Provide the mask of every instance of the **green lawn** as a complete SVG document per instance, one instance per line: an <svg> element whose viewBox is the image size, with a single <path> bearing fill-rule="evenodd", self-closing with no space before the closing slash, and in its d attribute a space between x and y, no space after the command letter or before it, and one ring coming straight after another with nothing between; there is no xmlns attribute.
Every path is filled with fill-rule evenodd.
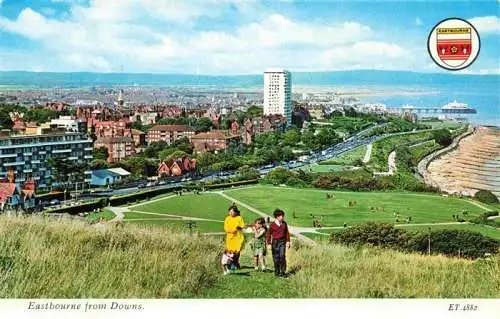
<svg viewBox="0 0 500 319"><path fill-rule="evenodd" d="M316 241L328 241L329 237L328 234L324 233L319 233L321 234L316 233L312 233L306 232L301 234L307 237Z"/></svg>
<svg viewBox="0 0 500 319"><path fill-rule="evenodd" d="M317 173L332 172L338 172L347 169L347 167L343 165L324 165L312 164L310 165L297 168L297 170L299 169L307 171L309 169L313 172Z"/></svg>
<svg viewBox="0 0 500 319"><path fill-rule="evenodd" d="M401 135L397 135L388 137L377 141L373 143L372 152L371 158L368 164L372 167L377 170L386 170L388 164L387 162L389 154L394 150L396 146L399 146L415 144L432 138L432 132L428 131L424 132L419 132Z"/></svg>
<svg viewBox="0 0 500 319"><path fill-rule="evenodd" d="M361 160L363 159L367 149L367 146L361 146L348 151L343 153L336 157L334 157L326 161L321 162L318 164L323 165L354 165L355 160Z"/></svg>
<svg viewBox="0 0 500 319"><path fill-rule="evenodd" d="M299 189L265 186L258 186L245 189L229 190L224 193L270 215L275 208L281 208L287 213L286 218L291 225L304 226L312 226L312 215L320 217L322 226L342 226L345 222L349 225L363 223L369 221L395 222L394 213L399 213L401 223L408 216L412 216L412 223L454 222L452 215L467 209L470 217L478 215L484 210L468 201L435 195L420 194L416 193L346 192L305 189ZM335 200L325 198L327 193L335 195ZM348 201L357 201L352 207L348 206ZM297 218L292 218L294 212Z"/></svg>
<svg viewBox="0 0 500 319"><path fill-rule="evenodd" d="M109 210L105 209L101 209L101 212L97 213L90 212L87 217L89 221L95 221L99 220L100 217L105 217L103 218L107 221L112 219L116 217L114 213Z"/></svg>
<svg viewBox="0 0 500 319"><path fill-rule="evenodd" d="M126 222L134 223L138 223L159 226L164 226L169 228L182 230L186 232L190 230L189 229L186 221L178 219L153 218L149 220L135 219L125 219ZM196 232L208 233L219 232L223 232L223 222L201 221L194 221L193 231Z"/></svg>
<svg viewBox="0 0 500 319"><path fill-rule="evenodd" d="M229 206L231 205L231 202L225 198L217 194L203 193L199 195L190 194L166 198L132 207L131 210L139 212L148 212L164 214L169 214L190 217L194 217L217 220L223 221L227 215ZM253 223L254 220L260 216L242 207L240 207L241 214L246 223Z"/></svg>

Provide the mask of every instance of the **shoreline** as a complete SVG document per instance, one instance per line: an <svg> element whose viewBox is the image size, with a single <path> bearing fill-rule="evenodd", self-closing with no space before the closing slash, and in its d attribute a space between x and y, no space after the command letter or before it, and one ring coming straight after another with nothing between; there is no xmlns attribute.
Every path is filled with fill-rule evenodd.
<svg viewBox="0 0 500 319"><path fill-rule="evenodd" d="M475 126L473 133L462 138L454 149L436 159L429 160L425 169L427 176L423 175L425 181L439 187L443 191L452 194L457 193L472 196L479 190L483 189L491 191L500 198L500 181L494 177L500 176L500 129L497 127L479 126Z"/></svg>

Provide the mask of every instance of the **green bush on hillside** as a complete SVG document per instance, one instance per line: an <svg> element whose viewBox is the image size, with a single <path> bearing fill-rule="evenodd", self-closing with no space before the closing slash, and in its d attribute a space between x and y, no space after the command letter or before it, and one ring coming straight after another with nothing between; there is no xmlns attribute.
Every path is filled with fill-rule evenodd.
<svg viewBox="0 0 500 319"><path fill-rule="evenodd" d="M386 248L401 249L406 247L409 238L407 232L401 229L396 229L392 224L386 223L380 223L371 222L354 226L344 231L337 233L332 233L330 239L331 242L347 245L367 245L378 246Z"/></svg>
<svg viewBox="0 0 500 319"><path fill-rule="evenodd" d="M459 256L469 258L477 258L482 257L487 253L498 254L500 247L500 241L492 238L487 237L479 233L465 230L436 230L429 233L421 232L409 232L405 230L395 228L392 224L384 223L375 223L371 222L362 225L358 225L348 228L341 232L331 234L330 241L334 243L338 243L348 245L366 245L377 246L405 251L427 253L429 248L429 237L430 239L430 249L431 253L437 253L452 256Z"/></svg>
<svg viewBox="0 0 500 319"><path fill-rule="evenodd" d="M498 211L488 211L490 212L485 212L480 215L469 220L469 222L477 224L481 224L488 225L495 227L499 227L500 225L493 220L488 219L488 217L497 216L499 215Z"/></svg>
<svg viewBox="0 0 500 319"><path fill-rule="evenodd" d="M441 145L445 147L451 144L453 140L450 131L447 129L443 128L435 131L433 131L433 137L436 142Z"/></svg>
<svg viewBox="0 0 500 319"><path fill-rule="evenodd" d="M430 238L430 248L432 253L441 253L450 256L461 256L469 258L475 258L484 257L486 253L498 253L500 246L500 241L492 238L487 237L479 233L466 230L448 229L438 230L427 233L420 232L412 235L408 246L409 250L424 253L428 252L429 240Z"/></svg>
<svg viewBox="0 0 500 319"><path fill-rule="evenodd" d="M499 203L499 200L498 199L491 191L487 190L481 190L477 192L476 192L473 198L481 202L489 204L494 204Z"/></svg>

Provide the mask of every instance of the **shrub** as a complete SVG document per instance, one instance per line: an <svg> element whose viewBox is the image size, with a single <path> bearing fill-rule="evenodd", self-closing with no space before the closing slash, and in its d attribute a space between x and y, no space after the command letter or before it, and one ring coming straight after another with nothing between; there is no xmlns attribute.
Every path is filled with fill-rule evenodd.
<svg viewBox="0 0 500 319"><path fill-rule="evenodd" d="M205 186L205 189L211 189L224 188L234 186L248 185L252 184L256 184L260 181L257 179L252 180L240 181L239 181L227 183L214 184Z"/></svg>
<svg viewBox="0 0 500 319"><path fill-rule="evenodd" d="M138 200L149 198L167 193L181 190L183 187L173 187L169 188L161 188L132 194L114 197L111 197L109 200L110 205L114 206L121 205L131 202L134 202Z"/></svg>
<svg viewBox="0 0 500 319"><path fill-rule="evenodd" d="M498 224L493 220L489 220L488 217L494 216L498 216L498 211L488 211L490 212L485 212L479 216L473 218L469 220L469 222L477 224L482 224L489 225L494 227L498 227Z"/></svg>
<svg viewBox="0 0 500 319"><path fill-rule="evenodd" d="M443 254L450 256L459 256L469 258L477 258L482 257L487 253L495 254L499 252L500 246L500 241L483 235L481 233L465 230L451 230L449 229L433 231L429 233L421 232L408 232L402 229L394 228L393 224L383 223L374 223L372 222L345 229L341 232L331 234L330 241L334 243L338 243L346 245L364 245L377 246L405 251L410 251L423 253L427 253L429 245L429 236L431 252Z"/></svg>
<svg viewBox="0 0 500 319"><path fill-rule="evenodd" d="M494 204L499 203L499 201L497 197L490 191L486 190L479 190L479 191L475 193L474 198L475 199L481 202L489 204Z"/></svg>
<svg viewBox="0 0 500 319"><path fill-rule="evenodd" d="M428 233L422 232L414 233L411 237L408 247L409 250L425 253L428 251L429 239L430 236L430 248L432 253L439 253L451 256L458 256L458 255L469 258L477 258L482 257L487 253L498 253L500 246L500 241L492 238L487 237L478 232L463 230L444 229L446 230L438 230Z"/></svg>
<svg viewBox="0 0 500 319"><path fill-rule="evenodd" d="M70 206L54 209L49 209L45 211L48 213L67 213L73 215L80 213L88 212L93 210L96 208L101 208L105 206L107 202L107 199L103 198L100 199L95 201L94 201L86 203L80 205Z"/></svg>
<svg viewBox="0 0 500 319"><path fill-rule="evenodd" d="M330 237L330 242L348 245L370 245L396 249L403 249L406 247L408 240L408 236L405 230L395 228L392 224L386 223L378 223L370 222L363 224L354 226L346 229L338 233L332 233Z"/></svg>
<svg viewBox="0 0 500 319"><path fill-rule="evenodd" d="M433 136L433 137L436 142L441 145L445 147L451 144L452 142L452 138L451 134L449 130L443 128L432 132Z"/></svg>

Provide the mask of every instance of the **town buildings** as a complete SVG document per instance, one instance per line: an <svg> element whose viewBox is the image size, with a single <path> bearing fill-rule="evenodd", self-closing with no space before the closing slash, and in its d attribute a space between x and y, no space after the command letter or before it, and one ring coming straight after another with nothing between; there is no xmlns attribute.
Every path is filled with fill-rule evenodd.
<svg viewBox="0 0 500 319"><path fill-rule="evenodd" d="M185 125L156 125L148 131L147 140L148 144L155 142L163 141L170 144L177 140L181 138L186 137L190 139L194 136L195 132L195 128Z"/></svg>
<svg viewBox="0 0 500 319"><path fill-rule="evenodd" d="M137 133L135 139L134 138L131 126L131 122L127 120L120 120L116 121L98 121L94 122L94 133L96 137L94 144L94 148L98 148L105 147L108 151L108 158L107 160L109 163L118 162L126 158L136 154L136 141L140 143L141 138L140 133Z"/></svg>
<svg viewBox="0 0 500 319"><path fill-rule="evenodd" d="M64 129L69 132L78 132L85 133L87 128L86 126L86 122L84 121L71 116L60 116L60 117L56 119L52 119L50 122L50 126L55 126L55 127L60 129Z"/></svg>
<svg viewBox="0 0 500 319"><path fill-rule="evenodd" d="M264 73L264 115L272 115L276 114L283 115L287 120L288 125L290 125L292 120L292 91L291 74L289 71L282 69L267 69Z"/></svg>
<svg viewBox="0 0 500 319"><path fill-rule="evenodd" d="M196 170L196 160L192 159L188 156L183 156L182 158L176 159L169 159L166 161L161 162L158 168L157 172L159 178L163 177L172 176L181 176L194 173Z"/></svg>
<svg viewBox="0 0 500 319"><path fill-rule="evenodd" d="M92 170L91 185L96 186L105 186L112 185L121 180L131 175L131 173L122 168L118 168L102 169Z"/></svg>
<svg viewBox="0 0 500 319"><path fill-rule="evenodd" d="M97 148L105 147L108 151L108 156L107 161L110 163L118 162L128 157L135 155L135 150L134 141L131 136L106 136L104 137L99 137L94 143L94 148L99 149Z"/></svg>
<svg viewBox="0 0 500 319"><path fill-rule="evenodd" d="M27 181L31 176L41 189L47 187L53 183L53 175L50 167L47 166L48 159L52 157L63 157L72 162L85 163L89 163L92 159L92 141L84 134L80 132L67 132L63 129L51 128L39 130L39 134L19 134L19 132L12 134L3 130L0 135L0 178L6 178L9 171L13 171L15 175L15 183L21 183ZM85 181L90 181L90 177L86 172Z"/></svg>
<svg viewBox="0 0 500 319"><path fill-rule="evenodd" d="M21 183L16 183L14 170L9 170L6 179L0 180L0 211L4 212L7 211L17 211L20 209L27 211L34 209L36 205L35 201L36 197L35 192L36 188L36 184L32 178L28 178L27 182Z"/></svg>
<svg viewBox="0 0 500 319"><path fill-rule="evenodd" d="M192 136L191 141L194 147L194 151L198 153L211 152L217 152L226 150L231 144L236 144L240 141L240 136L232 133L231 130L212 130L212 131L200 133Z"/></svg>

